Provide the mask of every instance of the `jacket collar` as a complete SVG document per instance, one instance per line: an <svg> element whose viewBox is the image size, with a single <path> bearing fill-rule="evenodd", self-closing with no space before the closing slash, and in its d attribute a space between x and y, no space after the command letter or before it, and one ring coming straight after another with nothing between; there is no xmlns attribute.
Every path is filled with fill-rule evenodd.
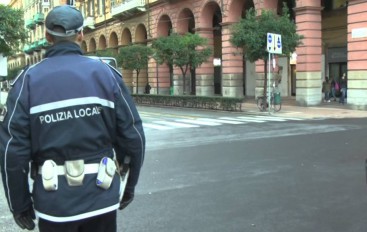
<svg viewBox="0 0 367 232"><path fill-rule="evenodd" d="M55 56L59 56L66 55L75 54L82 55L83 53L79 45L75 43L71 42L62 42L54 45L49 48L46 53L45 56L47 58Z"/></svg>

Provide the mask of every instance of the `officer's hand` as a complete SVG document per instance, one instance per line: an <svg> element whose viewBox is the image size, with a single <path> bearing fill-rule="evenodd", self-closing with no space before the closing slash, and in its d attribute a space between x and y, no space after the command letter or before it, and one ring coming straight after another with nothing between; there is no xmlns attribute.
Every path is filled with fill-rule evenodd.
<svg viewBox="0 0 367 232"><path fill-rule="evenodd" d="M29 208L29 209L25 211L20 213L16 213L12 216L14 216L14 219L18 226L23 229L33 230L35 228L35 224L33 220L36 218L35 215L34 209L33 208Z"/></svg>
<svg viewBox="0 0 367 232"><path fill-rule="evenodd" d="M120 203L119 210L121 210L128 206L133 200L134 196L134 193L126 192L125 192L122 199Z"/></svg>

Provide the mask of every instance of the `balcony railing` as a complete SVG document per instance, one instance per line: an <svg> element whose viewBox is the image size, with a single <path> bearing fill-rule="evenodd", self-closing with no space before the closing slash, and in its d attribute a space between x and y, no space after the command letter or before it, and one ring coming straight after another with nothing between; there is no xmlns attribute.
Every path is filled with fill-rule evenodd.
<svg viewBox="0 0 367 232"><path fill-rule="evenodd" d="M111 4L111 15L114 16L120 15L126 13L127 13L132 10L136 10L145 11L146 0L126 0L122 2L117 1L117 2L112 1Z"/></svg>
<svg viewBox="0 0 367 232"><path fill-rule="evenodd" d="M82 26L87 27L91 29L95 29L95 25L94 27L95 24L94 17L87 17L86 19L85 17L84 24L84 25Z"/></svg>
<svg viewBox="0 0 367 232"><path fill-rule="evenodd" d="M50 45L47 40L46 38L42 38L44 39L40 39L38 42L38 46L42 48L46 48L50 46Z"/></svg>
<svg viewBox="0 0 367 232"><path fill-rule="evenodd" d="M26 28L31 29L35 29L36 25L33 19L30 19L26 20L25 24Z"/></svg>
<svg viewBox="0 0 367 232"><path fill-rule="evenodd" d="M45 19L44 14L42 13L38 13L34 15L34 20L36 24L43 24Z"/></svg>
<svg viewBox="0 0 367 232"><path fill-rule="evenodd" d="M32 50L30 45L26 44L24 47L23 51L25 52L23 53L30 54L34 51Z"/></svg>

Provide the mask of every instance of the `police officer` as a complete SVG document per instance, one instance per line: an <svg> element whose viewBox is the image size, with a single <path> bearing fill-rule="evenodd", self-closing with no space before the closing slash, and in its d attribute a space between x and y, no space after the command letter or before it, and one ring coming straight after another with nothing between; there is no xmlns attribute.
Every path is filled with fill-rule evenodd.
<svg viewBox="0 0 367 232"><path fill-rule="evenodd" d="M53 8L46 17L45 23L47 40L53 44L46 52L45 59L23 71L14 82L6 103L6 113L1 124L0 138L1 170L5 192L10 210L17 224L23 229L33 230L35 226L34 219L38 216L38 227L41 232L64 231L70 232L77 231L116 232L116 210L125 208L133 199L135 187L137 183L145 152L145 138L141 119L119 72L101 61L83 56L78 44L83 39L83 18L81 13L72 6L64 5ZM31 169L34 175L33 190L30 194L28 175ZM122 180L126 172L128 177L125 192ZM35 169L29 168L30 161ZM120 172L122 166L126 167Z"/></svg>

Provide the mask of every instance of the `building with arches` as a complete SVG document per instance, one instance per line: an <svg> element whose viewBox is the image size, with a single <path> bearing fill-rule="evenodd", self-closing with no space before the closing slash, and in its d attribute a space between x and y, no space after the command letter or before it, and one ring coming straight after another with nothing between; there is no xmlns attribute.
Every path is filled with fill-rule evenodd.
<svg viewBox="0 0 367 232"><path fill-rule="evenodd" d="M245 16L247 10L253 8L260 13L262 9L270 9L279 13L284 3L290 8L291 19L296 24L298 33L304 36L303 42L290 57L277 57L275 73L282 80L280 84L282 96L295 95L297 104L307 106L320 104L322 99L321 86L326 76L338 79L346 72L348 83L348 104L361 110L367 108L367 20L367 2L363 0L200 0L80 0L75 2L75 6L80 9L85 18L85 39L81 45L84 52L91 55L107 49L117 52L121 47L138 43L150 46L153 40L161 36L168 36L171 31L182 33L196 33L207 39L213 50L213 56L190 74L189 81L190 93L200 96L247 97L255 97L262 93L264 77L262 61L251 63L244 58L241 50L233 46L229 40L231 36L231 26ZM151 93L168 94L172 84L174 94L182 94L182 81L180 69L174 68L173 83L170 82L168 65L158 65L151 59L146 70L140 73L138 81L139 90L141 94L147 81L152 86ZM30 47L37 41L36 49L25 51L23 63L32 64L42 60L46 45L44 41L44 29L42 23L35 23L35 27L25 24L30 31ZM53 5L66 3L66 0L26 0L22 6L25 10L26 20L35 16L39 11L45 15ZM135 80L133 71L122 70L125 82L132 87ZM10 66L12 61L20 63L19 58L13 57L10 61ZM13 0L10 4L14 4L21 0ZM220 61L220 65L216 65L214 60Z"/></svg>

